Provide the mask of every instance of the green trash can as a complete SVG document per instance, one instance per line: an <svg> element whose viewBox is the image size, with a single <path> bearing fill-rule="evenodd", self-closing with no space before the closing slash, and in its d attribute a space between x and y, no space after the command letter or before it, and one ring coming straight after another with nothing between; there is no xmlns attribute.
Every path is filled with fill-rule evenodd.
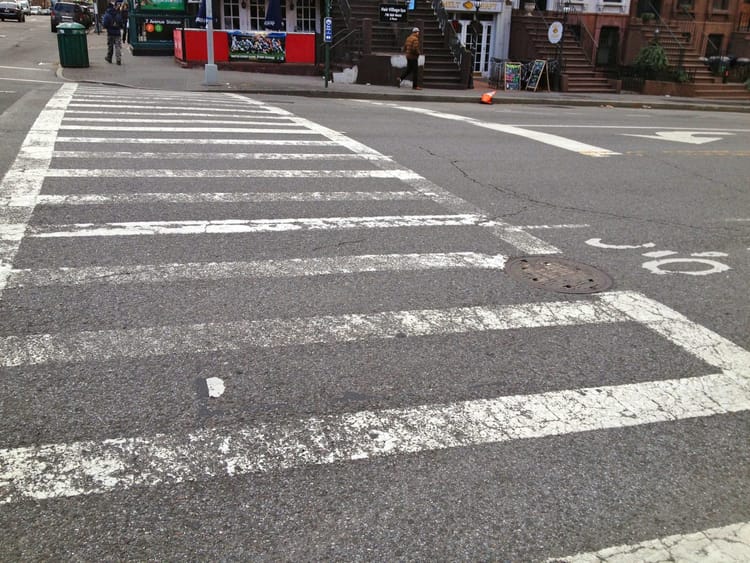
<svg viewBox="0 0 750 563"><path fill-rule="evenodd" d="M66 67L89 67L88 52L87 46L86 29L83 25L76 23L64 23L57 26L57 33L59 56L61 66Z"/></svg>

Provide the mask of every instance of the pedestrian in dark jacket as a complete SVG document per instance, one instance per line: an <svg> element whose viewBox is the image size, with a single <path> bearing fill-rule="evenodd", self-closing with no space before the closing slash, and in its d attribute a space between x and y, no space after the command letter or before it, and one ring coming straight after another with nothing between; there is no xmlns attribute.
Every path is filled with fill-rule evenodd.
<svg viewBox="0 0 750 563"><path fill-rule="evenodd" d="M128 43L129 27L129 7L127 1L123 1L120 5L119 9L121 14L122 24L122 43Z"/></svg>
<svg viewBox="0 0 750 563"><path fill-rule="evenodd" d="M420 28L414 27L411 34L407 38L404 44L403 50L406 56L407 64L406 68L398 80L399 88L402 81L409 75L413 75L413 89L418 90L422 89L419 85L419 72L418 61L421 53L420 46Z"/></svg>
<svg viewBox="0 0 750 563"><path fill-rule="evenodd" d="M117 65L121 65L121 36L123 24L121 12L115 7L114 3L110 3L106 11L102 21L102 25L107 31L107 54L105 59L108 63L112 63L113 50L115 56Z"/></svg>

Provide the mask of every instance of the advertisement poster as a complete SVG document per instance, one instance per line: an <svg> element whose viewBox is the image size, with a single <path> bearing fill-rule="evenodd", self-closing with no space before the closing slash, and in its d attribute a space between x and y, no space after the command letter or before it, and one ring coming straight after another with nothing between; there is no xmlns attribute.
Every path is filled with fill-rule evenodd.
<svg viewBox="0 0 750 563"><path fill-rule="evenodd" d="M286 57L285 48L286 33L282 32L254 32L237 31L228 33L229 45L229 60L246 60L263 61L284 62Z"/></svg>
<svg viewBox="0 0 750 563"><path fill-rule="evenodd" d="M181 12L185 12L185 0L141 0L136 2L137 8L140 11L162 11Z"/></svg>
<svg viewBox="0 0 750 563"><path fill-rule="evenodd" d="M139 22L139 32L138 41L153 41L173 42L173 30L182 28L183 24L183 19L177 19L154 17L148 17Z"/></svg>

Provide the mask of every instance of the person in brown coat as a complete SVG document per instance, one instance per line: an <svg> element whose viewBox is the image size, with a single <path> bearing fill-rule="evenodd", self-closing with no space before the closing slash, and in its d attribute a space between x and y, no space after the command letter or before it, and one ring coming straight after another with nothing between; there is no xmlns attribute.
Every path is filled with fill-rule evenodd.
<svg viewBox="0 0 750 563"><path fill-rule="evenodd" d="M404 44L403 50L406 56L407 64L406 68L398 80L399 88L402 81L411 74L413 77L413 89L418 90L422 89L418 84L419 75L418 60L421 53L420 46L420 28L414 27L411 34L407 38Z"/></svg>

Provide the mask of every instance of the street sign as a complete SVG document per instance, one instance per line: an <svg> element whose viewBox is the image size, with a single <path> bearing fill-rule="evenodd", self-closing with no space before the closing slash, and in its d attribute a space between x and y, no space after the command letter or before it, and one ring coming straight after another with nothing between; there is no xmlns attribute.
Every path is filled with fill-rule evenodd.
<svg viewBox="0 0 750 563"><path fill-rule="evenodd" d="M333 19L330 17L326 17L324 20L324 43L331 43L333 36Z"/></svg>

